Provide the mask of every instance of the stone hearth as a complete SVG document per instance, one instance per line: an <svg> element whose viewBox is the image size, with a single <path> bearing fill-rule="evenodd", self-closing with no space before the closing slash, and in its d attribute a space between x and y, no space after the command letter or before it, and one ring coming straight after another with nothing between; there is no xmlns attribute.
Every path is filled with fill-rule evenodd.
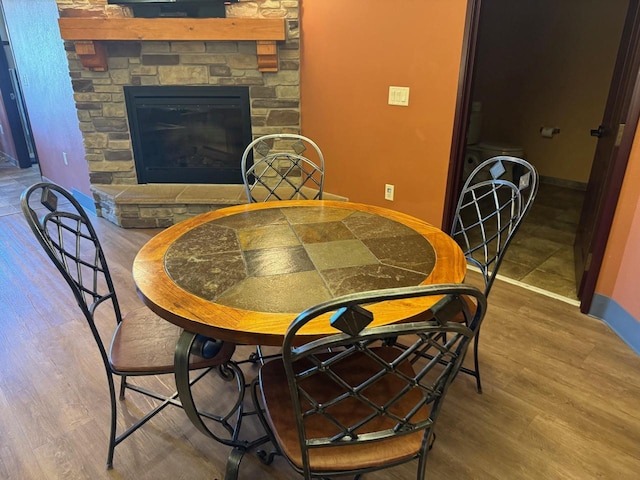
<svg viewBox="0 0 640 480"><path fill-rule="evenodd" d="M167 227L195 215L220 208L247 203L247 198L243 185L168 184L148 184L124 186L116 185L93 187L94 197L100 208L100 215L123 228L146 228ZM326 193L322 194L324 200L347 201L347 198ZM313 194L307 192L307 197L312 198Z"/></svg>
<svg viewBox="0 0 640 480"><path fill-rule="evenodd" d="M99 209L99 215L124 228L153 228L170 226L192 216L212 210L229 206L247 203L243 185L173 184L146 184L129 186L119 185L92 186L95 201Z"/></svg>

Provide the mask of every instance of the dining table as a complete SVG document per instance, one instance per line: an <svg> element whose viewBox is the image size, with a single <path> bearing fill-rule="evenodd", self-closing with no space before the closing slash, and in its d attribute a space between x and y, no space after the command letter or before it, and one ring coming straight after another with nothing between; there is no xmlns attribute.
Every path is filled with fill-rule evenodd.
<svg viewBox="0 0 640 480"><path fill-rule="evenodd" d="M466 261L462 250L448 234L423 220L388 208L351 202L322 200L294 200L244 204L202 213L167 228L149 240L136 255L133 265L133 276L137 290L144 303L159 316L184 329L175 351L175 379L183 408L196 427L205 434L233 448L227 469L236 469L244 451L265 442L266 438L248 440L241 437L240 427L244 413L242 404L247 384L239 364L244 360L233 360L220 369L224 378L236 377L239 396L230 401L230 413L219 418L229 433L226 437L212 431L206 424L197 409L191 391L188 365L193 345L202 337L245 345L280 346L288 327L298 314L310 307L336 297L357 292L428 284L461 283L466 275ZM434 299L405 300L400 311L383 303L367 306L373 315L372 327L407 320L429 309ZM305 327L301 334L311 339L335 333L327 318L320 317Z"/></svg>

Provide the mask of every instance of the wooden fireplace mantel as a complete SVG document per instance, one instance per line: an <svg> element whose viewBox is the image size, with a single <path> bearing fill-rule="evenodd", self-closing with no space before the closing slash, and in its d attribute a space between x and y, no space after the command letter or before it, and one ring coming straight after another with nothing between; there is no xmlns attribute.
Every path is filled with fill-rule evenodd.
<svg viewBox="0 0 640 480"><path fill-rule="evenodd" d="M106 53L102 41L257 41L258 69L263 72L274 72L278 70L278 56L276 42L286 40L285 19L278 18L106 18L67 17L58 19L62 39L75 42L76 52L85 68L96 71L107 71Z"/></svg>

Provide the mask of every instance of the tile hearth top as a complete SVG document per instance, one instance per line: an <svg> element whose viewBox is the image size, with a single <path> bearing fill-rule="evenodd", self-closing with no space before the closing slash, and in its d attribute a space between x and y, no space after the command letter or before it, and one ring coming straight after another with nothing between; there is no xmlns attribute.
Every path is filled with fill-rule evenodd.
<svg viewBox="0 0 640 480"><path fill-rule="evenodd" d="M240 204L247 203L244 185L214 184L151 184L129 185L94 185L91 186L98 214L121 227L128 228L151 228L166 227L203 212ZM346 201L348 198L323 192L323 198L327 200Z"/></svg>
<svg viewBox="0 0 640 480"><path fill-rule="evenodd" d="M93 185L92 190L96 193L100 193L112 197L115 203L124 205L143 204L206 204L217 203L233 205L248 202L243 185L193 184L141 184L139 185Z"/></svg>

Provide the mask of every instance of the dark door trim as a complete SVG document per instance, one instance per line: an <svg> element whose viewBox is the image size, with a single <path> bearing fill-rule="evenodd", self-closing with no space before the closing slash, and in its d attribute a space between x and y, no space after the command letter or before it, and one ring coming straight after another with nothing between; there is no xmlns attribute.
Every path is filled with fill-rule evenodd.
<svg viewBox="0 0 640 480"><path fill-rule="evenodd" d="M20 115L19 108L17 104L19 97L12 84L8 61L6 55L4 42L3 41L0 50L0 88L7 117L10 125L12 137L17 156L18 165L21 169L31 167L32 162L29 153Z"/></svg>
<svg viewBox="0 0 640 480"><path fill-rule="evenodd" d="M605 192L596 221L590 250L591 260L589 268L584 274L578 289L578 295L581 301L580 309L584 314L589 312L605 253L610 231L612 225L640 115L640 0L631 0L629 7L622 38L629 38L628 45L620 45L612 82L612 90L616 84L620 84L621 95L616 100L621 101L622 120L625 125L620 144L614 154L602 187ZM615 108L616 105L607 104L607 109Z"/></svg>
<svg viewBox="0 0 640 480"><path fill-rule="evenodd" d="M467 122L469 111L473 73L475 63L477 40L479 25L480 11L482 0L469 0L467 4L466 21L463 42L457 100L454 120L454 124L444 208L442 222L442 230L449 232L453 222L458 194L462 187L463 161L468 127Z"/></svg>

